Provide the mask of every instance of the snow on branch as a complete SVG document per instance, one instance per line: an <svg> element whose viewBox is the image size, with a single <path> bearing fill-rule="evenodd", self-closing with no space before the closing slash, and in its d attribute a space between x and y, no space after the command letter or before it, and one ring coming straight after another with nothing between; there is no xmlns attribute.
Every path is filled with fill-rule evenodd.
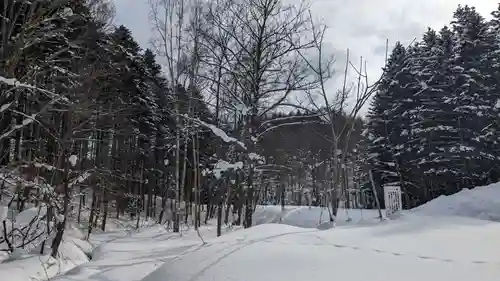
<svg viewBox="0 0 500 281"><path fill-rule="evenodd" d="M88 171L80 175L69 183L69 187L71 187L76 184L79 184L87 180L92 174L92 173Z"/></svg>
<svg viewBox="0 0 500 281"><path fill-rule="evenodd" d="M219 160L214 166L214 167L211 171L209 170L204 170L202 175L206 175L211 173L216 177L214 178L220 179L222 175L222 173L229 170L233 170L242 169L243 167L243 162L230 163L226 161L222 160Z"/></svg>
<svg viewBox="0 0 500 281"><path fill-rule="evenodd" d="M51 91L46 90L29 84L23 83L18 80L14 78L8 78L1 76L0 77L0 84L4 84L15 87L20 88L29 89L39 91L50 96L55 99L59 99L64 101L67 102L69 101L66 97L59 95ZM10 103L6 108L5 105L2 105L2 110L6 110L9 105L10 107Z"/></svg>
<svg viewBox="0 0 500 281"><path fill-rule="evenodd" d="M24 119L21 124L13 125L10 130L9 130L1 135L0 136L0 140L4 139L8 137L14 132L32 123L35 119L37 115L38 114L34 114L30 116L29 117L29 118Z"/></svg>
<svg viewBox="0 0 500 281"><path fill-rule="evenodd" d="M208 128L217 136L221 138L224 142L229 143L235 143L239 145L242 148L246 150L247 149L244 143L233 137L228 136L223 130L212 124L207 123L199 119L195 118L191 118L185 115L183 117L188 118L194 121L199 124Z"/></svg>
<svg viewBox="0 0 500 281"><path fill-rule="evenodd" d="M278 117L263 121L260 125L260 127L264 127L267 126L272 123L286 121L292 121L295 119L299 119L319 117L320 117L326 114L323 113L316 113L318 114L306 115L290 116Z"/></svg>
<svg viewBox="0 0 500 281"><path fill-rule="evenodd" d="M31 85L19 82L16 78L6 78L0 75L0 84L4 84L15 87L36 90L48 95L52 98L39 112L29 115L23 113L19 111L11 109L10 111L14 113L25 117L20 124L13 124L9 130L0 135L0 140L4 139L10 136L14 132L23 128L34 122L41 124L36 119L37 117L46 111L49 107L58 102L62 100L62 101L69 102L67 98L63 96L47 90ZM8 103L4 104L0 107L0 113L1 113L9 109L13 102Z"/></svg>
<svg viewBox="0 0 500 281"><path fill-rule="evenodd" d="M11 103L7 103L0 106L0 113L4 112L5 111L11 106L13 102L9 102Z"/></svg>
<svg viewBox="0 0 500 281"><path fill-rule="evenodd" d="M309 124L318 123L318 121L297 121L299 122L294 122L278 124L274 126L270 127L266 129L257 136L257 139L262 137L265 134L278 128L287 126L300 125Z"/></svg>

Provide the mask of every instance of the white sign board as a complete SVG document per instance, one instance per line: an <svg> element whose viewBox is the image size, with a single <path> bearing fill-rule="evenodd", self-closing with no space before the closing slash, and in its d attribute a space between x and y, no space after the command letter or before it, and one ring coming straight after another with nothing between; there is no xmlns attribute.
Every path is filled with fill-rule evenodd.
<svg viewBox="0 0 500 281"><path fill-rule="evenodd" d="M386 214L388 217L393 214L397 212L402 210L402 194L400 186L392 185L386 185L388 186L384 186L384 199L386 211Z"/></svg>

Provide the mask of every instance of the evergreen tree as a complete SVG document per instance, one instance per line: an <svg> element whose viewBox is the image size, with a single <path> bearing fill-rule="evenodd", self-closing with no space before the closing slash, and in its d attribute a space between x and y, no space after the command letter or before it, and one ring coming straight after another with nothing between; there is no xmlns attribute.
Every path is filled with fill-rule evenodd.
<svg viewBox="0 0 500 281"><path fill-rule="evenodd" d="M408 207L417 205L443 194L450 194L463 188L480 185L496 180L498 176L499 144L499 126L498 86L500 63L499 48L500 12L494 12L492 21L488 23L471 7L460 5L454 15L451 29L444 27L438 34L430 28L424 35L422 41L409 48L404 55L402 46L396 46L388 62L384 76L374 99L367 125L367 135L370 142L367 146L369 166L374 169L377 183L381 185L400 180ZM394 63L398 54L402 57L409 57L401 67ZM392 76L389 69L397 69L396 73Z"/></svg>
<svg viewBox="0 0 500 281"><path fill-rule="evenodd" d="M365 135L369 143L367 146L368 156L367 160L373 171L374 179L379 187L389 183L400 182L400 175L398 172L396 160L394 156L394 152L398 145L409 133L396 124L395 119L401 119L391 114L396 114L399 105L395 104L395 101L404 100L404 85L408 83L406 75L403 71L406 60L406 51L403 45L398 41L392 52L384 69L384 76L373 99L370 111L368 115L367 127ZM383 191L378 191L380 202L383 202Z"/></svg>
<svg viewBox="0 0 500 281"><path fill-rule="evenodd" d="M487 176L484 171L496 164L498 160L498 134L497 126L493 125L498 117L498 110L495 106L497 99L495 80L493 74L492 55L495 49L494 38L488 30L488 25L484 19L474 8L466 6L460 6L455 13L452 24L455 40L453 56L453 70L455 76L452 95L445 102L453 106L453 110L455 114L457 133L456 137L458 141L449 151L453 156L453 166L460 167L460 174L455 176L462 181L457 184L463 187L470 187L484 184L487 180Z"/></svg>
<svg viewBox="0 0 500 281"><path fill-rule="evenodd" d="M443 28L439 34L430 28L424 35L422 41L419 45L418 52L411 64L411 72L415 80L412 90L417 105L410 111L411 121L411 136L408 143L409 147L408 152L411 156L408 162L413 170L412 180L414 185L408 187L408 196L414 199L426 201L433 196L440 185L437 177L448 176L450 169L449 156L446 152L449 145L454 140L449 136L450 130L453 131L453 115L452 108L446 106L443 100L449 96L452 85L450 68L451 48L451 34L448 28ZM415 202L411 198L406 199Z"/></svg>

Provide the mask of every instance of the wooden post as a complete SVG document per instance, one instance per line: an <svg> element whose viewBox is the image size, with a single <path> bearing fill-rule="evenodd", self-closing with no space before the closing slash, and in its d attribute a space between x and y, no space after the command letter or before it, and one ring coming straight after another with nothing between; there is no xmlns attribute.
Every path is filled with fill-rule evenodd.
<svg viewBox="0 0 500 281"><path fill-rule="evenodd" d="M369 170L369 176L372 187L372 190L374 194L375 200L379 213L379 217L382 222L383 218L382 213L378 196L374 181L373 177L372 170Z"/></svg>

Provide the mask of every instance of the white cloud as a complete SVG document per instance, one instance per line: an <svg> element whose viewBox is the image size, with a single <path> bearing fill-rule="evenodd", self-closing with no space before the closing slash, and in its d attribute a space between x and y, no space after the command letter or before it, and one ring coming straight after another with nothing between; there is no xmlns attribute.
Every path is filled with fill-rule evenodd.
<svg viewBox="0 0 500 281"><path fill-rule="evenodd" d="M398 40L407 44L415 38L419 39L428 26L438 30L450 21L454 11L459 4L466 4L474 6L484 17L488 18L491 11L495 10L498 4L498 0L312 0L312 7L313 15L322 19L329 27L326 40L339 54L349 47L351 54L351 58L354 62L359 61L359 57L363 56L368 65L368 74L371 80L375 80L380 73L380 69L383 65L385 54L385 42L388 38L391 47ZM146 0L115 0L117 12L115 23L125 25L132 30L134 36L142 46L146 47L151 36L151 30L148 18L149 7ZM340 85L342 79L337 78L330 86L334 92ZM341 55L337 59L338 68L345 64L345 59Z"/></svg>

